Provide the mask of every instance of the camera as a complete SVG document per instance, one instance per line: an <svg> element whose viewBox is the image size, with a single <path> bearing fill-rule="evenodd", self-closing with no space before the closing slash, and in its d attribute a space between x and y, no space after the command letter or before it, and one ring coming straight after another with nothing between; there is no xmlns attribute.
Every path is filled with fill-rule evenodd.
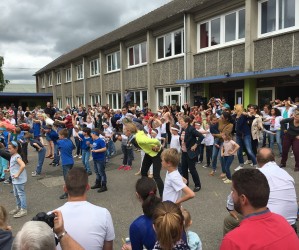
<svg viewBox="0 0 299 250"><path fill-rule="evenodd" d="M50 227L51 228L53 229L54 227L54 221L55 215L54 213L48 214L44 212L41 212L36 215L36 216L32 218L32 221L41 221L47 223Z"/></svg>

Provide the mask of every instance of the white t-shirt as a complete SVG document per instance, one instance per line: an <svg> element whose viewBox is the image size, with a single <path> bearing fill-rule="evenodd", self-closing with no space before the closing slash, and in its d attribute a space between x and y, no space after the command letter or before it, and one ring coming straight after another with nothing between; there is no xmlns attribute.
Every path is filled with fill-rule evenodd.
<svg viewBox="0 0 299 250"><path fill-rule="evenodd" d="M186 187L186 185L183 181L183 179L178 170L176 170L170 173L167 170L164 186L163 197L163 201L169 201L176 202L182 195L182 189Z"/></svg>
<svg viewBox="0 0 299 250"><path fill-rule="evenodd" d="M85 249L91 250L95 250L102 249L105 241L111 241L115 239L115 236L113 224L110 212L105 208L100 207L92 204L86 201L80 201L76 202L68 202L63 205L57 209L61 211L63 216L64 224L65 229L69 234L74 239ZM56 249L60 250L61 248L59 243Z"/></svg>
<svg viewBox="0 0 299 250"><path fill-rule="evenodd" d="M174 148L178 150L179 154L181 151L180 139L179 141L180 137L179 135L173 135L173 133L171 137L170 148Z"/></svg>

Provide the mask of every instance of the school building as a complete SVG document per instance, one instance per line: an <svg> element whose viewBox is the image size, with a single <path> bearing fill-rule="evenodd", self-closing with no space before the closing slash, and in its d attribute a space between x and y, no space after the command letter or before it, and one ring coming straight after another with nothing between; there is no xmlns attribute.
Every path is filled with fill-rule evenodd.
<svg viewBox="0 0 299 250"><path fill-rule="evenodd" d="M57 58L36 73L36 84L38 93L53 93L54 102L57 102L59 107L63 107L67 104L76 105L82 104L86 105L95 103L108 104L115 109L120 109L123 103L124 91L127 89L133 93L132 101L142 106L145 99L154 112L159 105L182 104L187 102L192 105L213 97L224 97L231 106L236 103L262 105L276 98L283 99L290 97L294 99L299 93L299 0L232 0L228 1L218 0L174 0L169 3L117 29Z"/></svg>

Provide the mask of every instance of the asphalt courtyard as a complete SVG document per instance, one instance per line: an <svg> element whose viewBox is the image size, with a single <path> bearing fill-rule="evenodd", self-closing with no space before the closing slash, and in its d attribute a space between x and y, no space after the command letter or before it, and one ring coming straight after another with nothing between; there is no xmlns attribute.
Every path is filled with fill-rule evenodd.
<svg viewBox="0 0 299 250"><path fill-rule="evenodd" d="M99 206L105 207L111 212L114 224L116 237L114 243L114 249L120 249L122 244L122 238L128 237L130 223L137 217L142 214L141 205L136 198L134 188L136 181L139 177L133 174L138 171L140 164L140 152L134 151L135 159L133 163L133 169L130 171L117 170L121 162L120 144L117 141L118 154L111 159L106 168L108 181L108 191L103 193L98 193L94 190L88 191L88 201ZM203 244L203 249L213 250L218 249L222 238L222 227L224 217L228 214L226 208L226 198L230 191L230 184L224 184L218 177L220 171L218 166L217 176L212 177L208 175L210 168L205 169L198 164L197 167L202 183L202 189L196 193L195 198L182 205L191 212L193 223L191 230L199 234ZM62 171L61 167L55 167L49 166L50 159L46 159L43 166L43 176L39 177L31 177L31 172L35 170L37 159L37 154L31 147L29 150L29 163L26 167L28 176L28 180L25 189L27 197L28 215L24 217L16 219L9 215L9 223L12 227L13 234L15 235L25 222L30 220L39 212L43 211L47 212L63 205L67 201L58 199L63 191L63 184ZM0 183L0 204L5 206L8 211L15 207L15 200L12 192L12 185ZM294 158L289 157L286 170L295 179L297 194L299 189L299 172L294 172ZM234 168L238 165L236 157L231 167L232 173ZM89 183L94 184L95 176L94 174L89 177ZM82 166L80 159L76 159L75 167ZM165 177L164 169L161 173L163 181ZM191 179L191 188L193 188L193 183ZM277 161L281 160L277 157Z"/></svg>

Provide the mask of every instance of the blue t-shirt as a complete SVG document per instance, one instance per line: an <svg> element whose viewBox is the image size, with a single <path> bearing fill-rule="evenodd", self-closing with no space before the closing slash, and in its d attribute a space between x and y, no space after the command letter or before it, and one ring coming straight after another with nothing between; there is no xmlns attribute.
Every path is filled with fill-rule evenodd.
<svg viewBox="0 0 299 250"><path fill-rule="evenodd" d="M24 142L25 141L24 134L25 136L25 132L23 131L21 131L20 134L17 134L17 141L23 140L22 141Z"/></svg>
<svg viewBox="0 0 299 250"><path fill-rule="evenodd" d="M129 231L132 250L138 250L143 249L143 245L146 249L153 249L154 246L156 242L157 241L155 232L153 228L153 223L151 218L147 216L143 215L141 215L141 216L134 220L130 226L130 227Z"/></svg>
<svg viewBox="0 0 299 250"><path fill-rule="evenodd" d="M73 158L72 151L73 151L75 147L72 141L68 139L61 139L57 141L58 148L60 152L62 165L70 165L74 164L74 160Z"/></svg>
<svg viewBox="0 0 299 250"><path fill-rule="evenodd" d="M39 123L35 123L34 121L33 126L33 133L34 137L40 136L40 134L41 124Z"/></svg>
<svg viewBox="0 0 299 250"><path fill-rule="evenodd" d="M88 142L89 142L91 146L93 143L93 141L91 137L87 137L87 139L83 134L79 134L79 136L81 139L81 148L82 150L86 150L88 151L90 150L90 146L85 143Z"/></svg>
<svg viewBox="0 0 299 250"><path fill-rule="evenodd" d="M92 144L92 149L95 150L103 148L106 148L106 144L104 140L100 138L99 138L95 140L94 140ZM92 152L92 156L94 160L105 160L105 152Z"/></svg>
<svg viewBox="0 0 299 250"><path fill-rule="evenodd" d="M54 145L58 144L57 143L58 138L59 139L58 133L56 131L52 130L48 133L47 132L47 136L51 139L49 140L53 141Z"/></svg>
<svg viewBox="0 0 299 250"><path fill-rule="evenodd" d="M0 134L1 140L2 141L3 141L5 147L7 148L8 146L8 138L9 132L5 130L6 131L4 131Z"/></svg>

